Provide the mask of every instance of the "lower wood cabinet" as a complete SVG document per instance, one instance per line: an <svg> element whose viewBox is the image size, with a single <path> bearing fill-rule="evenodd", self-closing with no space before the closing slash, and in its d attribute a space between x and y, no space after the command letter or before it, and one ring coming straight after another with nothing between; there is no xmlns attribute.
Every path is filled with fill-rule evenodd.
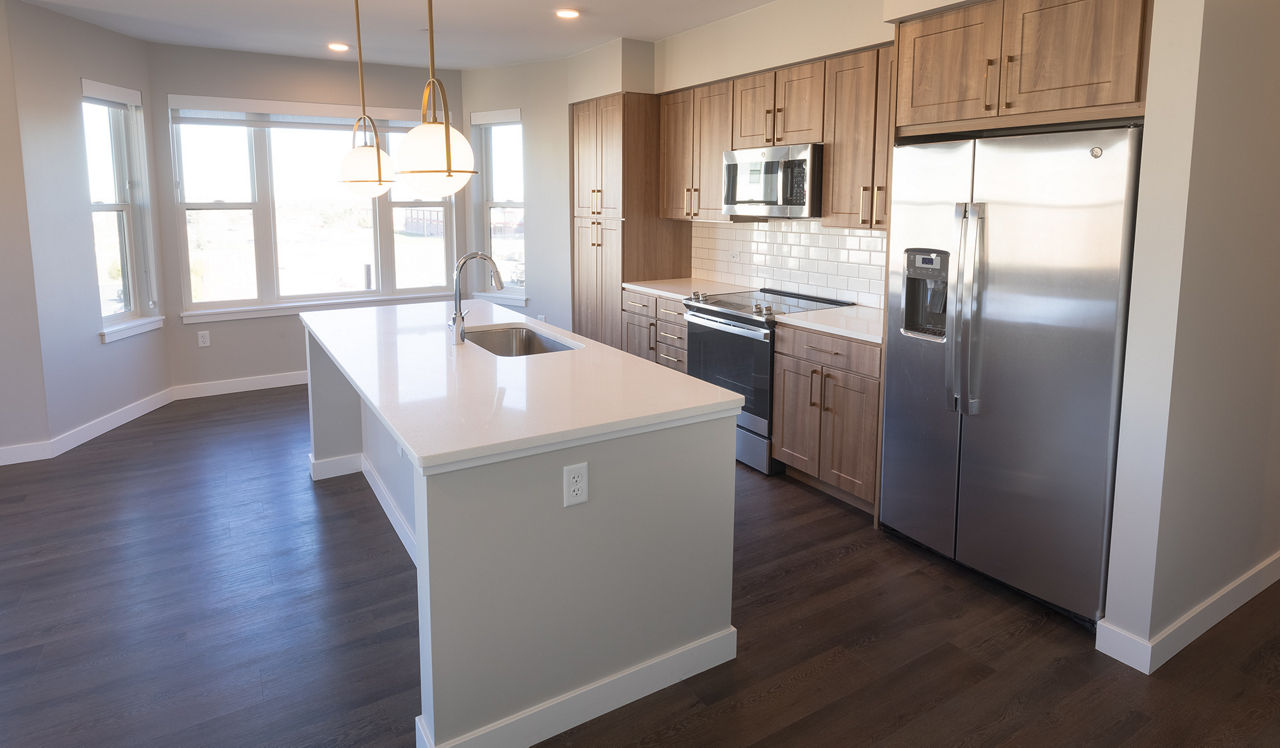
<svg viewBox="0 0 1280 748"><path fill-rule="evenodd" d="M622 256L622 222L574 218L573 269L573 324L575 332L611 346L620 347Z"/></svg>
<svg viewBox="0 0 1280 748"><path fill-rule="evenodd" d="M623 311L622 316L622 350L650 361L656 361L657 335L657 321L652 317Z"/></svg>
<svg viewBox="0 0 1280 748"><path fill-rule="evenodd" d="M880 384L878 380L816 361L777 353L774 360L773 457L793 468L874 505L878 474L879 402ZM829 338L834 344L840 339Z"/></svg>

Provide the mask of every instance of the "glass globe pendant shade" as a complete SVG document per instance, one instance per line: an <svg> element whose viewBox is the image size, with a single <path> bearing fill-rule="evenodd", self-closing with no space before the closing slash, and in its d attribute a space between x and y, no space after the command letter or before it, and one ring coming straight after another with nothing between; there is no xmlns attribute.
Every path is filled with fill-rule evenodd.
<svg viewBox="0 0 1280 748"><path fill-rule="evenodd" d="M342 160L340 168L340 179L357 196L367 198L376 198L388 192L392 185L393 164L388 153L370 145L354 147ZM378 158L380 154L381 161L381 180L379 176Z"/></svg>
<svg viewBox="0 0 1280 748"><path fill-rule="evenodd" d="M454 194L466 186L474 172L474 154L468 141L457 129L440 122L427 122L412 128L398 147L398 162L397 179L417 197L424 199L441 198ZM449 145L452 173L448 173L445 155L445 127L449 129Z"/></svg>

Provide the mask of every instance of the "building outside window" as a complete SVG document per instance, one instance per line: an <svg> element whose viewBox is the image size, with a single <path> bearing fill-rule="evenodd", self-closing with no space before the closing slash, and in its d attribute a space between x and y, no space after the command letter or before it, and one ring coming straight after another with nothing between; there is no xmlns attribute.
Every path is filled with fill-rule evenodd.
<svg viewBox="0 0 1280 748"><path fill-rule="evenodd" d="M518 122L498 122L474 127L476 144L480 157L480 187L483 191L483 202L480 219L484 250L493 257L499 268L506 285L516 288L524 288L526 284L525 251L525 216L522 124Z"/></svg>
<svg viewBox="0 0 1280 748"><path fill-rule="evenodd" d="M82 107L93 244L98 292L104 329L154 314L157 307L153 278L148 226L145 144L140 92L85 80Z"/></svg>
<svg viewBox="0 0 1280 748"><path fill-rule="evenodd" d="M387 195L374 199L359 199L338 180L339 162L352 146L350 118L174 108L171 113L178 192L186 252L186 307L188 311L264 308L308 302L415 295L450 290L454 245L451 199L422 200L398 185ZM378 121L384 146L393 156L412 122Z"/></svg>

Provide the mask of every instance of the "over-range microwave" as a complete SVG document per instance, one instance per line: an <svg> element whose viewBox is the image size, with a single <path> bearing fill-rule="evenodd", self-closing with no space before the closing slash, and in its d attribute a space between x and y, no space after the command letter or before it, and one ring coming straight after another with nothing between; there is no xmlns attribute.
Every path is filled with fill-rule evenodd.
<svg viewBox="0 0 1280 748"><path fill-rule="evenodd" d="M774 218L809 218L819 216L821 211L822 144L804 144L726 151L723 156L724 213L731 216Z"/></svg>

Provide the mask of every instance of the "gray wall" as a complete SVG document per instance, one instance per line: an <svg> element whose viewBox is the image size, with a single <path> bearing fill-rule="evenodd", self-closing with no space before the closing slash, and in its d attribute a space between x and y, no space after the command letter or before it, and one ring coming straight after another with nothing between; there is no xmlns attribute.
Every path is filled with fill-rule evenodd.
<svg viewBox="0 0 1280 748"><path fill-rule="evenodd" d="M190 95L328 104L356 104L359 94L354 61L328 61L167 45L149 45L150 82L154 96L151 137L155 154L155 191L164 267L163 284L166 289L165 313L170 317L164 331L172 384L184 384L298 371L306 368L302 327L296 315L189 325L182 323L181 256L178 223L183 217L176 204L170 131L166 124L168 95ZM366 64L366 89L369 106L418 110L426 77L424 69ZM461 76L455 71L439 71L455 111L462 111ZM209 330L214 344L204 350L196 346L196 330ZM459 247L465 246L465 229L459 233Z"/></svg>
<svg viewBox="0 0 1280 748"><path fill-rule="evenodd" d="M142 91L154 122L155 107L148 97L147 44L24 3L9 2L8 16L26 193L31 257L33 263L49 433L55 436L167 388L169 380L163 337L156 331L105 345L100 342L101 318L92 235L81 106L83 78Z"/></svg>
<svg viewBox="0 0 1280 748"><path fill-rule="evenodd" d="M34 274L27 219L27 207L23 171L8 24L9 0L0 0L0 224L4 229L0 236L0 339L4 353L0 360L0 446L47 440L49 436L44 394L43 372L37 314Z"/></svg>

